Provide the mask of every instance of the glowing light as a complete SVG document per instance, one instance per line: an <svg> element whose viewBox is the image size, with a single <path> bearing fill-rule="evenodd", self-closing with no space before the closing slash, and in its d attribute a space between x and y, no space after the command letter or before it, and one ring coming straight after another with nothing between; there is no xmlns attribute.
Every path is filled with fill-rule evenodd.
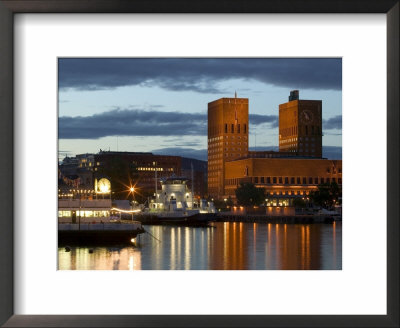
<svg viewBox="0 0 400 328"><path fill-rule="evenodd" d="M117 208L112 208L110 209L118 212L127 213L134 213L141 212L141 210L140 209L132 210L125 210Z"/></svg>
<svg viewBox="0 0 400 328"><path fill-rule="evenodd" d="M132 238L131 241L132 243L136 243L136 238Z"/></svg>
<svg viewBox="0 0 400 328"><path fill-rule="evenodd" d="M130 192L134 192L135 190L135 188L134 187L130 187L129 191L130 189Z"/></svg>

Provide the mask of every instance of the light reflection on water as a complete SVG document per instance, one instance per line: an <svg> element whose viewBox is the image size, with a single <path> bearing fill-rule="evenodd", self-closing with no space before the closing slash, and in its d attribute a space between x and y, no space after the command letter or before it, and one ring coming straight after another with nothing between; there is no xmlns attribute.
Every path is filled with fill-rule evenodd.
<svg viewBox="0 0 400 328"><path fill-rule="evenodd" d="M342 266L342 223L324 224L281 224L231 223L213 223L214 227L202 228L162 226L145 226L145 229L162 242L156 240L148 234L142 234L137 239L138 247L93 247L93 254L89 253L89 247L72 247L70 252L66 252L63 246L58 249L59 270L147 270L151 269L162 270L241 270L245 269L312 270L319 269L340 270Z"/></svg>

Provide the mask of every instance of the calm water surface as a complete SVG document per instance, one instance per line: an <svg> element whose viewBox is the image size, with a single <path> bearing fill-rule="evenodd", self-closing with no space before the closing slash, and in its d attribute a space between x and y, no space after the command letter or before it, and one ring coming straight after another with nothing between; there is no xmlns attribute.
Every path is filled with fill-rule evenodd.
<svg viewBox="0 0 400 328"><path fill-rule="evenodd" d="M320 269L337 270L342 269L342 223L324 224L280 224L234 223L213 223L214 227L202 228L162 226L145 226L146 230L159 240L146 233L137 238L137 246L97 247L93 247L93 253L89 253L89 247L72 247L71 252L65 252L64 246L58 249L59 270L208 270L266 270L316 270Z"/></svg>

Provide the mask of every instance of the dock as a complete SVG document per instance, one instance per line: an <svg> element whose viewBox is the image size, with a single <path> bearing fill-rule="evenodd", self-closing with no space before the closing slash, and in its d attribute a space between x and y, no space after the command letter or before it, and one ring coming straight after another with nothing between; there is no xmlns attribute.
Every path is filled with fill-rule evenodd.
<svg viewBox="0 0 400 328"><path fill-rule="evenodd" d="M295 224L301 224L324 223L332 223L335 221L341 221L341 216L323 215L303 215L281 216L273 216L248 214L242 214L238 215L229 213L218 213L215 221L220 222L237 222L260 223L272 223Z"/></svg>

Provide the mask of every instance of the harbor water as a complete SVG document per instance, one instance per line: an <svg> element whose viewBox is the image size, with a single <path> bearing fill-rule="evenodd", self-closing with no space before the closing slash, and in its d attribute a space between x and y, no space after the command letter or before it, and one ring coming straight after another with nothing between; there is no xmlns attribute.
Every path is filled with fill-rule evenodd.
<svg viewBox="0 0 400 328"><path fill-rule="evenodd" d="M58 270L65 270L342 270L342 225L339 221L331 224L277 224L230 222L218 222L209 227L146 226L145 230L150 233L144 233L137 237L135 245L98 246L70 247L70 251L66 251L64 246L58 248Z"/></svg>

